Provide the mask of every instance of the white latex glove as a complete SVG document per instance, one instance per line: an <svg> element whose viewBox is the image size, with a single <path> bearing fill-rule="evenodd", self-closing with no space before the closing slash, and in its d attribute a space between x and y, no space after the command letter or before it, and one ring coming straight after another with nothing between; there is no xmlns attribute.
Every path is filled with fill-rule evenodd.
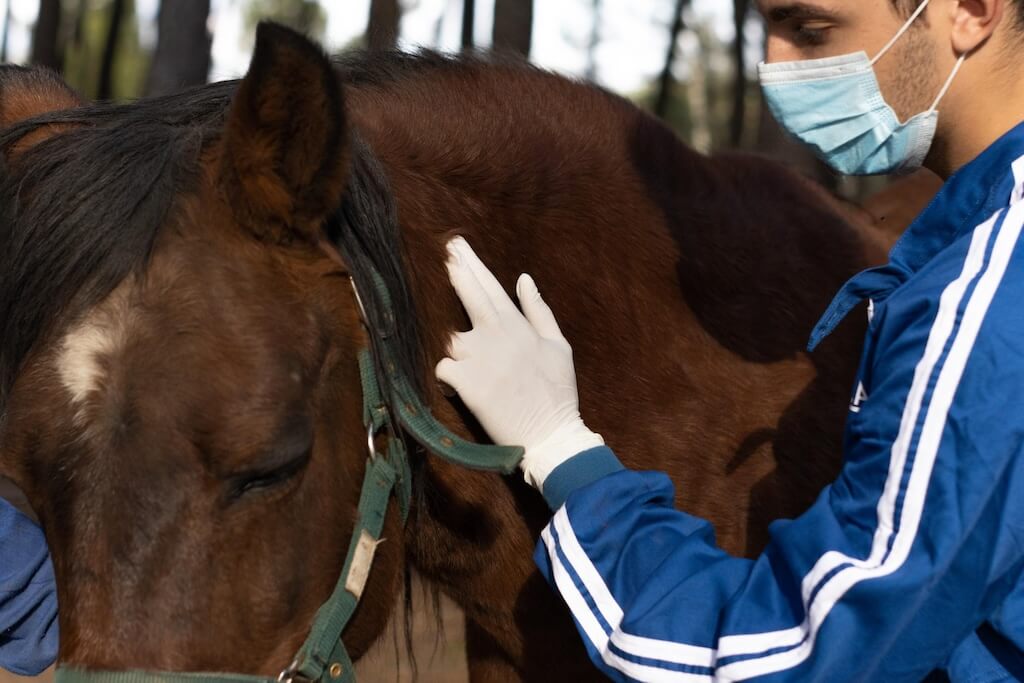
<svg viewBox="0 0 1024 683"><path fill-rule="evenodd" d="M576 380L571 347L562 334L551 310L542 299L532 278L522 274L517 284L517 295L522 306L522 314L495 277L486 267L464 239L456 238L448 244L450 279L466 310L473 326L471 331L453 334L448 357L436 366L436 378L454 388L497 445L523 445L526 454L520 464L527 482L539 490L548 475L562 463L581 452L604 444L603 438L586 427L580 415Z"/></svg>

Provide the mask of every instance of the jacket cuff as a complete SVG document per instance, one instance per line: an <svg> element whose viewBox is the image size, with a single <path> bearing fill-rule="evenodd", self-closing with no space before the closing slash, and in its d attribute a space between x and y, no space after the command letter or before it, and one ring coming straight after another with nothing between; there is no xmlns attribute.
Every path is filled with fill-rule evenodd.
<svg viewBox="0 0 1024 683"><path fill-rule="evenodd" d="M543 482L542 492L552 511L560 509L571 493L604 477L626 469L608 446L598 446L584 451L574 456L557 467Z"/></svg>

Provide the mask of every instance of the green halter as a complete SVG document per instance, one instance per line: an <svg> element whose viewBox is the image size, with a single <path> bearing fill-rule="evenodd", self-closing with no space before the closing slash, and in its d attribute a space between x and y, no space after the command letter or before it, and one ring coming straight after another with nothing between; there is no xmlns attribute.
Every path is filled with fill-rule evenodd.
<svg viewBox="0 0 1024 683"><path fill-rule="evenodd" d="M357 519L342 572L331 596L318 610L309 635L290 665L275 678L225 673L123 671L93 671L59 666L56 671L56 683L313 683L351 683L355 681L354 668L341 637L361 598L380 538L391 494L395 494L404 525L408 516L411 498L411 469L406 447L396 428L408 435L427 451L454 463L476 469L512 473L523 454L523 448L474 444L461 439L440 424L423 404L410 379L399 371L391 338L368 329L372 351L364 349L358 356L362 383L364 420L367 427L369 458L360 496ZM381 278L374 272L373 280L380 301L390 311L390 299ZM374 444L375 437L385 429L390 432L386 454L377 454ZM361 310L364 323L369 328L366 312ZM362 310L362 301L355 292Z"/></svg>

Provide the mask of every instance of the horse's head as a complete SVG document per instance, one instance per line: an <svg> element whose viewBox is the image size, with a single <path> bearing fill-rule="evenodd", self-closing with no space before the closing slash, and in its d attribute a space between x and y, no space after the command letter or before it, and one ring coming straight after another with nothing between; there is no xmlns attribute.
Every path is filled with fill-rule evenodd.
<svg viewBox="0 0 1024 683"><path fill-rule="evenodd" d="M366 342L343 264L326 240L324 223L343 203L352 155L341 84L321 49L286 29L262 25L249 73L242 81L127 105L76 105L52 79L33 77L0 97L29 97L23 105L0 107L11 114L0 136L4 151L0 193L0 469L26 492L45 527L58 579L62 661L109 669L226 670L273 675L289 663L338 575L347 548L366 459L356 351ZM366 648L389 614L399 574L400 543L383 545L367 596L345 638L354 656ZM397 514L391 509L391 538L398 536Z"/></svg>

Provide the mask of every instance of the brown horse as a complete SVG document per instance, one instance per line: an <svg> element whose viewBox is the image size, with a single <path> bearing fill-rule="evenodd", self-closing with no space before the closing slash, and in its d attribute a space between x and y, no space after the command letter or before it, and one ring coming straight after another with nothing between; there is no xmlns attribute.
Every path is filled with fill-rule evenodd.
<svg viewBox="0 0 1024 683"><path fill-rule="evenodd" d="M872 234L847 222L827 195L773 162L740 156L701 157L626 100L524 65L470 58L382 55L330 63L315 45L283 29L262 25L249 74L242 80L124 105L82 103L52 76L11 67L0 73L0 411L0 470L25 490L46 531L59 585L62 662L91 668L232 671L274 675L289 663L339 573L351 532L366 457L356 353L366 343L336 232L349 229L392 268L387 282L403 313L397 327L428 404L441 420L469 438L480 431L430 377L451 332L467 323L446 278L444 243L455 234L464 234L508 285L523 270L533 272L575 349L584 417L632 467L667 470L678 485L680 507L713 520L722 546L734 553L757 553L772 519L799 514L838 470L841 431L864 326L858 315L812 355L803 351L810 328L844 280L884 256ZM423 452L416 456L413 513L405 529L393 504L363 600L343 639L356 658L383 632L410 566L464 608L473 681L595 680L567 612L533 569L532 547L550 513L521 479L464 470ZM369 180L386 181L391 191L354 197ZM398 222L400 238L391 243L372 227Z"/></svg>

